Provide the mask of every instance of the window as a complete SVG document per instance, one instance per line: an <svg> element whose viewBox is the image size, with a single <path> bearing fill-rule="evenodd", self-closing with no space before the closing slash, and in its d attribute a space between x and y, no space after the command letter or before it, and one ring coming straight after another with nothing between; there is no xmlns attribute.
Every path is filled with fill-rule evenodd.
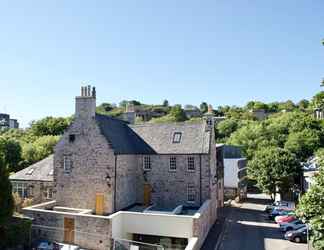
<svg viewBox="0 0 324 250"><path fill-rule="evenodd" d="M180 132L175 132L173 135L173 143L180 143L181 141L182 133Z"/></svg>
<svg viewBox="0 0 324 250"><path fill-rule="evenodd" d="M190 202L195 202L196 196L195 186L192 184L188 184L187 191L187 201Z"/></svg>
<svg viewBox="0 0 324 250"><path fill-rule="evenodd" d="M28 196L27 189L27 184L25 183L14 183L13 188L13 193L17 193L20 197L25 198Z"/></svg>
<svg viewBox="0 0 324 250"><path fill-rule="evenodd" d="M53 197L53 191L51 187L48 187L46 190L46 199L52 199Z"/></svg>
<svg viewBox="0 0 324 250"><path fill-rule="evenodd" d="M64 156L64 161L63 166L64 164L63 168L64 166L64 173L68 173L69 174L71 172L72 162L69 156Z"/></svg>
<svg viewBox="0 0 324 250"><path fill-rule="evenodd" d="M188 171L195 171L195 158L193 157L188 157L188 163L187 161L188 165L187 167Z"/></svg>
<svg viewBox="0 0 324 250"><path fill-rule="evenodd" d="M32 175L34 171L34 168L32 168L28 170L26 174L27 175Z"/></svg>
<svg viewBox="0 0 324 250"><path fill-rule="evenodd" d="M143 162L143 166L144 170L151 170L151 160L150 156L144 156Z"/></svg>
<svg viewBox="0 0 324 250"><path fill-rule="evenodd" d="M75 134L70 134L69 137L69 142L72 143L75 141Z"/></svg>
<svg viewBox="0 0 324 250"><path fill-rule="evenodd" d="M177 166L176 161L177 163L176 158L177 157L170 157L169 168L170 171L176 171Z"/></svg>
<svg viewBox="0 0 324 250"><path fill-rule="evenodd" d="M28 189L28 194L29 196L33 196L34 194L34 186L29 186Z"/></svg>

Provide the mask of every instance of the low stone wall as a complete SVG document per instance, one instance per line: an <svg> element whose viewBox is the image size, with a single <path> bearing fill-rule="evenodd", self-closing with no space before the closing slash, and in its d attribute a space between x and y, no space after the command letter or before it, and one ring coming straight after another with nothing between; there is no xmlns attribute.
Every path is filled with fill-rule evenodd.
<svg viewBox="0 0 324 250"><path fill-rule="evenodd" d="M201 247L209 232L209 231L215 222L216 220L216 210L217 208L215 203L211 200L207 200L201 207L195 215L194 217L193 228L193 235L198 238L198 241L196 242L194 250L198 250Z"/></svg>
<svg viewBox="0 0 324 250"><path fill-rule="evenodd" d="M61 212L30 207L23 210L25 215L33 218L32 233L33 240L46 239L51 241L64 242L64 218L69 218L74 219L74 231L72 232L74 235L74 243L83 248L95 250L112 249L112 238L111 236L112 232L110 219L106 216L100 216L87 214L77 213ZM42 206L48 208L51 204L43 204Z"/></svg>

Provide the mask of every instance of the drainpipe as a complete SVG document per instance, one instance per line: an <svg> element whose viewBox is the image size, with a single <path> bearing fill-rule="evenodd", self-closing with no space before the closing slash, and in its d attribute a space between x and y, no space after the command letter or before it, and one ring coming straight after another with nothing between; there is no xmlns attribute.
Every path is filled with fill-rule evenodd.
<svg viewBox="0 0 324 250"><path fill-rule="evenodd" d="M117 184L116 186L117 180L117 155L115 155L115 167L114 172L115 170L114 177L114 212L116 212L116 208L117 194L116 189L117 191Z"/></svg>
<svg viewBox="0 0 324 250"><path fill-rule="evenodd" d="M199 186L200 184L200 207L202 204L202 171L201 173L202 167L202 159L201 154L199 155L200 159L200 163L199 165L200 169L199 174L200 172L200 178L199 182L200 180Z"/></svg>

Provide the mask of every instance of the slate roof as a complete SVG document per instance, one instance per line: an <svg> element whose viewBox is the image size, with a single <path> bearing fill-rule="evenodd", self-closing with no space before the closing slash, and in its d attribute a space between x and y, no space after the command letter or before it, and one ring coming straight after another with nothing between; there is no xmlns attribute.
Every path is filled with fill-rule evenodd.
<svg viewBox="0 0 324 250"><path fill-rule="evenodd" d="M95 118L100 129L102 133L113 148L116 154L155 154L156 152L140 137L129 127L127 122L116 119L106 115L96 114Z"/></svg>
<svg viewBox="0 0 324 250"><path fill-rule="evenodd" d="M53 171L53 164L54 166L53 159L53 155L50 155L50 156L28 167L9 176L9 179L12 180L39 181L53 181L53 175L50 175L50 172ZM33 169L34 169L31 174L27 173L32 170Z"/></svg>
<svg viewBox="0 0 324 250"><path fill-rule="evenodd" d="M205 154L209 153L210 137L210 132L205 132L205 124L204 120L199 122L191 123L186 122L178 123L152 124L147 123L142 125L129 125L130 128L143 139L146 143L150 145L156 153L161 154ZM175 132L181 132L181 139L180 143L173 143L173 137Z"/></svg>

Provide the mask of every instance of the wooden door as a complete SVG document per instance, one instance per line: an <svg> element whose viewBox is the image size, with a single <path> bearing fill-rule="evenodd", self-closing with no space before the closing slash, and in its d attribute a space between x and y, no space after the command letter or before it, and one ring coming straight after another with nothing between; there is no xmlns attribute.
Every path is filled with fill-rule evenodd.
<svg viewBox="0 0 324 250"><path fill-rule="evenodd" d="M104 197L103 193L97 193L96 196L96 200L95 213L98 215L103 215L104 211Z"/></svg>
<svg viewBox="0 0 324 250"><path fill-rule="evenodd" d="M74 218L64 218L64 242L67 243L74 244L74 233L75 227Z"/></svg>
<svg viewBox="0 0 324 250"><path fill-rule="evenodd" d="M146 206L150 205L151 201L151 194L152 190L151 185L146 183L145 185L144 183L144 205Z"/></svg>

